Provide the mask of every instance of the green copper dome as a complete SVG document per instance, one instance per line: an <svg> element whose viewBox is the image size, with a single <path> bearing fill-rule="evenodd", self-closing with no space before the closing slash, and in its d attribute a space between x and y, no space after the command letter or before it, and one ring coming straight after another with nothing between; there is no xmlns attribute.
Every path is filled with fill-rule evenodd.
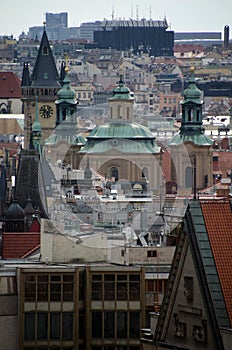
<svg viewBox="0 0 232 350"><path fill-rule="evenodd" d="M134 122L130 122L117 121L113 122L109 122L94 128L87 138L88 139L106 139L117 138L138 139L154 139L154 136L147 127L144 126Z"/></svg>
<svg viewBox="0 0 232 350"><path fill-rule="evenodd" d="M150 131L147 127L134 122L129 122L118 121L114 122L109 122L102 125L96 127L87 137L87 142L85 146L80 150L80 153L101 153L103 154L111 149L115 149L123 153L149 153L156 154L160 152L160 147L156 144L154 135Z"/></svg>

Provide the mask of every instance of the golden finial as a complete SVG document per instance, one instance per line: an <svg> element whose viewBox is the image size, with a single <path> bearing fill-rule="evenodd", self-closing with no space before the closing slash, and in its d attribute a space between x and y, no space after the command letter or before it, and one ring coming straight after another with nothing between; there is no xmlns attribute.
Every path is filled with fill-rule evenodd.
<svg viewBox="0 0 232 350"><path fill-rule="evenodd" d="M65 72L68 73L70 69L69 68L69 57L67 54L65 57Z"/></svg>
<svg viewBox="0 0 232 350"><path fill-rule="evenodd" d="M190 68L190 73L193 74L195 70L195 68L196 67L192 66Z"/></svg>

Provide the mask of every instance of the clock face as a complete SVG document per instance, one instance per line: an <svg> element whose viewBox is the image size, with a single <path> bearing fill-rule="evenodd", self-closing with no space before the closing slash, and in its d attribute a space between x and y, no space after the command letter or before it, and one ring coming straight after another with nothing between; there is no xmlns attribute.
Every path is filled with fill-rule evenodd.
<svg viewBox="0 0 232 350"><path fill-rule="evenodd" d="M49 118L53 115L53 110L51 106L47 105L42 105L39 111L40 112L40 116L46 119Z"/></svg>

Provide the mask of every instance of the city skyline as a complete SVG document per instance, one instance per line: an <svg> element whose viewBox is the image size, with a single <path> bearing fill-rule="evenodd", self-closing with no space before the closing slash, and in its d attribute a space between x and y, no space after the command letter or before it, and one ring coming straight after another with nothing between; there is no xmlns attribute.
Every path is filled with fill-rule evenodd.
<svg viewBox="0 0 232 350"><path fill-rule="evenodd" d="M220 2L212 2L208 0L202 1L198 0L192 1L176 0L178 1L166 0L160 4L150 0L132 0L127 2L123 0L112 0L106 3L106 0L98 0L98 6L93 8L93 0L86 0L84 3L71 0L64 5L56 2L48 4L48 2L44 0L32 3L28 0L22 0L20 3L21 11L17 0L11 0L11 6L4 2L1 7L3 15L0 24L0 35L12 35L17 38L24 30L27 34L29 27L42 25L45 20L45 13L49 12L53 13L68 12L68 27L78 27L81 23L91 21L116 18L115 19L123 18L127 19L131 18L135 19L150 18L157 20L162 19L166 16L170 28L176 32L186 32L209 31L222 32L225 25L232 27L232 20L230 15L232 11L232 3L228 0L223 0Z"/></svg>

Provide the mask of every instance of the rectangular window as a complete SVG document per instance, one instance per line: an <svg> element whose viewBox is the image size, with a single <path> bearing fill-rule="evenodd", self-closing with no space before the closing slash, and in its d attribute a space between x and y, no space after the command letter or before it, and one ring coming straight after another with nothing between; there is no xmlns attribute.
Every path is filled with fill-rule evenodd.
<svg viewBox="0 0 232 350"><path fill-rule="evenodd" d="M104 277L104 299L107 300L114 300L115 298L115 275L111 274L106 274Z"/></svg>
<svg viewBox="0 0 232 350"><path fill-rule="evenodd" d="M48 80L48 73L46 72L44 72L44 80Z"/></svg>
<svg viewBox="0 0 232 350"><path fill-rule="evenodd" d="M24 289L25 295L25 301L36 301L36 289L35 276L29 275L27 276L25 276L25 291Z"/></svg>
<svg viewBox="0 0 232 350"><path fill-rule="evenodd" d="M102 282L92 282L92 300L102 300Z"/></svg>
<svg viewBox="0 0 232 350"><path fill-rule="evenodd" d="M153 292L154 290L154 285L153 280L147 280L146 283L146 288L147 286L146 291L149 292Z"/></svg>
<svg viewBox="0 0 232 350"><path fill-rule="evenodd" d="M61 277L63 276L59 275L51 275L50 278L50 301L61 301L61 283L62 285Z"/></svg>
<svg viewBox="0 0 232 350"><path fill-rule="evenodd" d="M114 332L115 328L115 313L112 311L108 311L104 312L104 337L107 338L114 338L115 336Z"/></svg>
<svg viewBox="0 0 232 350"><path fill-rule="evenodd" d="M130 282L129 287L129 300L134 301L139 301L140 299L140 283L138 282Z"/></svg>
<svg viewBox="0 0 232 350"><path fill-rule="evenodd" d="M117 285L117 300L127 300L128 290L128 286L127 282L118 282Z"/></svg>
<svg viewBox="0 0 232 350"><path fill-rule="evenodd" d="M127 338L127 312L123 311L118 311L117 314L117 338Z"/></svg>
<svg viewBox="0 0 232 350"><path fill-rule="evenodd" d="M187 300L193 300L193 277L189 276L184 276L184 295L186 296Z"/></svg>
<svg viewBox="0 0 232 350"><path fill-rule="evenodd" d="M130 316L129 330L130 334L130 338L135 338L139 339L140 333L140 312L138 311L132 311L134 312L130 312L129 316Z"/></svg>
<svg viewBox="0 0 232 350"><path fill-rule="evenodd" d="M50 315L50 339L55 340L59 340L60 338L60 312L51 312Z"/></svg>
<svg viewBox="0 0 232 350"><path fill-rule="evenodd" d="M102 312L100 311L96 311L92 312L92 338L102 338Z"/></svg>
<svg viewBox="0 0 232 350"><path fill-rule="evenodd" d="M35 338L35 313L25 313L24 318L24 339L27 340L34 340Z"/></svg>
<svg viewBox="0 0 232 350"><path fill-rule="evenodd" d="M74 297L74 285L73 281L69 280L71 281L65 280L65 277L68 277L64 275L63 278L63 301L73 301ZM73 277L72 275L71 277Z"/></svg>
<svg viewBox="0 0 232 350"><path fill-rule="evenodd" d="M147 257L157 257L157 251L155 250L148 250L147 253Z"/></svg>
<svg viewBox="0 0 232 350"><path fill-rule="evenodd" d="M72 313L64 312L66 313L62 313L62 340L73 340L73 315Z"/></svg>
<svg viewBox="0 0 232 350"><path fill-rule="evenodd" d="M48 275L38 275L37 295L37 301L48 301Z"/></svg>
<svg viewBox="0 0 232 350"><path fill-rule="evenodd" d="M37 339L42 340L47 340L48 336L48 314L44 312L41 312L37 314Z"/></svg>

